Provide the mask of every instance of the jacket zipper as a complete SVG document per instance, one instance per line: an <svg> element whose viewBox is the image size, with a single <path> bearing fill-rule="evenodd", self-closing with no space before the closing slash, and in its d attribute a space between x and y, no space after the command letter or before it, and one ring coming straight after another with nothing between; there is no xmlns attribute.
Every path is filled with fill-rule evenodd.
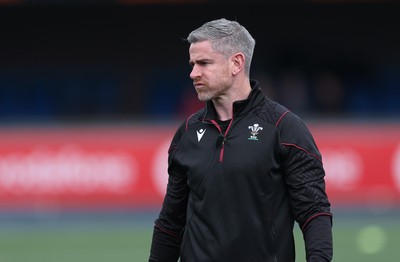
<svg viewBox="0 0 400 262"><path fill-rule="evenodd" d="M224 146L228 132L229 131L233 121L233 116L224 134L223 133L220 127L216 121L214 120L210 120L210 122L214 124L219 131L220 133L223 137L221 144L220 156L219 157L219 162L223 162L224 156Z"/></svg>
<svg viewBox="0 0 400 262"><path fill-rule="evenodd" d="M224 148L224 144L225 136L224 138L221 145L221 149L220 153L219 162L223 162Z"/></svg>

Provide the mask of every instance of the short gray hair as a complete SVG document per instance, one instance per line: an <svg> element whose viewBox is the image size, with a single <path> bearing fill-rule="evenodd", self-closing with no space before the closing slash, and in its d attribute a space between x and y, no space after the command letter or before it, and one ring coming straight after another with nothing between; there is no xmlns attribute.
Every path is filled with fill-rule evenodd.
<svg viewBox="0 0 400 262"><path fill-rule="evenodd" d="M237 52L242 52L245 57L245 72L248 76L250 72L250 67L255 45L255 41L246 28L235 21L231 21L224 18L213 20L206 23L194 30L188 35L187 40L190 44L207 40L211 42L213 49L227 57L231 56Z"/></svg>

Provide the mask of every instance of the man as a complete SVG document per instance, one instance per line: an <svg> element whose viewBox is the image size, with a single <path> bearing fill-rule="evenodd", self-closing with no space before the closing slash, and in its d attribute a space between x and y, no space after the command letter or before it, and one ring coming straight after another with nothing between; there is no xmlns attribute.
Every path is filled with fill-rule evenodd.
<svg viewBox="0 0 400 262"><path fill-rule="evenodd" d="M224 19L218 19L207 23L190 33L187 39L190 44L189 52L191 69L190 77L201 101L205 101L205 107L188 118L178 129L169 148L168 169L169 177L166 194L160 214L155 224L149 261L167 262L171 261L194 262L202 261L233 262L295 262L293 231L294 221L298 221L304 236L307 261L332 261L332 222L329 202L325 191L324 172L320 154L310 133L299 117L281 105L265 97L256 81L250 80L250 67L255 41L246 29L237 22Z"/></svg>

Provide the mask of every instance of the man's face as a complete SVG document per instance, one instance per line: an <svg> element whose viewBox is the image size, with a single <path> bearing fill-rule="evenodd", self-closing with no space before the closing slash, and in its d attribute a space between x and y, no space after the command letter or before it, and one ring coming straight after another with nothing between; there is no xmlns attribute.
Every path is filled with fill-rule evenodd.
<svg viewBox="0 0 400 262"><path fill-rule="evenodd" d="M189 77L193 80L193 84L198 94L199 100L204 101L218 98L226 93L231 85L232 81L231 67L232 65L229 58L227 58L213 49L209 40L190 44L189 52L190 58L189 62L192 67L192 70Z"/></svg>

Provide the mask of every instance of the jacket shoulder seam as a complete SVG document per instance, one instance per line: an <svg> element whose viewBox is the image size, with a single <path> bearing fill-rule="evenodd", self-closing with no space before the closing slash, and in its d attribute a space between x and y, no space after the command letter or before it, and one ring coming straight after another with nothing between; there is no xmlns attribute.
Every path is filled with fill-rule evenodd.
<svg viewBox="0 0 400 262"><path fill-rule="evenodd" d="M281 105L267 98L265 98L263 102L253 110L253 114L267 122L268 122L276 127L280 124L282 120L290 111Z"/></svg>
<svg viewBox="0 0 400 262"><path fill-rule="evenodd" d="M199 118L201 118L201 116L204 116L205 109L202 109L194 113L190 116L187 118L185 127L185 131L187 131L189 127L190 126L199 121Z"/></svg>

